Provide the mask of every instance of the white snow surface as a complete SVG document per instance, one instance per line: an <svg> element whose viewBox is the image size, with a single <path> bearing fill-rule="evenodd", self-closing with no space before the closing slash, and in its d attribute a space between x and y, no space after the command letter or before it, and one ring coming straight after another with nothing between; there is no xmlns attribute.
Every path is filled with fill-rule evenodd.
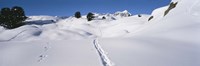
<svg viewBox="0 0 200 66"><path fill-rule="evenodd" d="M200 0L189 1L191 0L172 0L172 2L178 2L177 6L173 9L164 17L164 11L170 6L165 6L154 10L151 15L142 15L142 18L135 15L128 17L127 14L130 14L126 10L122 12L117 12L114 14L101 14L95 13L95 20L87 22L86 15L79 19L72 17L62 18L55 16L30 16L25 22L28 24L15 29L8 30L0 26L0 66L200 66L200 29ZM150 21L147 20L151 16L155 17ZM123 16L116 15L116 13L123 14ZM100 19L105 15L106 19Z"/></svg>

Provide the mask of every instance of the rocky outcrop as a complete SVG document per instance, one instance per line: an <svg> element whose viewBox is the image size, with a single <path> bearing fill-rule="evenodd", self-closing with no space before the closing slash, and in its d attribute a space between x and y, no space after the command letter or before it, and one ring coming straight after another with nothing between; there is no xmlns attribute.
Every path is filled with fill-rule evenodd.
<svg viewBox="0 0 200 66"><path fill-rule="evenodd" d="M165 11L164 16L166 16L169 12L171 10L176 7L176 6L178 3L179 2L173 3L175 2L171 2L167 10Z"/></svg>

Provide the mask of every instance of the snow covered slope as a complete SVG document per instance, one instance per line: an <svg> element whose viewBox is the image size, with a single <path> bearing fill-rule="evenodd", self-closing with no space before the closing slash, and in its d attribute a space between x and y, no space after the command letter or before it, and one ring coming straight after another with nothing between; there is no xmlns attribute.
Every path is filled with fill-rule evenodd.
<svg viewBox="0 0 200 66"><path fill-rule="evenodd" d="M187 0L179 0L178 3L177 7L171 10L169 14L168 14L160 20L155 21L148 26L144 28L145 29L141 32L137 34L141 34L137 36L142 36L157 37L171 39L177 40L184 41L192 42L192 44L199 44L200 34L199 36L200 30L199 31L200 20L199 22L200 17L199 17L200 15L195 15L192 13L200 13L200 11L197 12L195 9L191 9L191 8L196 7L196 9L199 9L200 7L198 4L195 5L195 3L199 3L198 0L193 2L191 2Z"/></svg>
<svg viewBox="0 0 200 66"><path fill-rule="evenodd" d="M46 41L42 40L44 41L25 42L1 42L0 47L0 53L1 51L0 58L0 66L101 66L100 61L98 58L98 55L96 55L96 51L91 42L89 41L84 40L74 41Z"/></svg>
<svg viewBox="0 0 200 66"><path fill-rule="evenodd" d="M138 32L134 33L130 33L130 34L126 36L130 38L122 39L103 39L99 41L103 48L108 51L109 55L113 62L114 62L119 66L171 66L199 66L200 64L200 35L200 22L199 20L200 18L198 14L200 13L198 10L200 8L199 4L200 4L199 0L192 1L186 0L178 0L178 4L176 8L172 9L165 17L157 17L160 19L151 21L147 24L146 23L142 29ZM161 11L163 10L162 8Z"/></svg>
<svg viewBox="0 0 200 66"><path fill-rule="evenodd" d="M85 15L79 19L73 17L65 18L65 19L57 17L47 16L31 16L26 22L29 24L15 29L9 30L0 27L0 66L114 66L177 66L200 66L200 56L200 20L200 0L189 1L191 0L172 0L172 2L178 2L177 6L173 9L165 16L163 16L165 11L167 10L169 6L162 7L157 9L153 11L151 15L142 15L142 18L135 15L128 17L124 16L120 17L113 14L95 14L96 16L95 20L88 22ZM129 14L125 11L123 12L116 12L122 14ZM147 20L151 16L155 17L150 21ZM105 15L106 19L100 19Z"/></svg>
<svg viewBox="0 0 200 66"><path fill-rule="evenodd" d="M54 40L76 39L90 38L103 37L117 37L122 36L130 32L133 32L142 25L147 22L148 16L149 15L142 15L142 17L132 16L128 17L128 11L124 11L122 12L117 12L118 15L113 15L107 16L110 14L95 14L96 16L95 20L88 22L85 16L81 17L83 18L78 19L74 17L71 17L64 19L58 17L48 16L30 16L29 19L26 20L27 25L15 29L9 30L8 30L1 28L0 41L6 41L15 40L19 41L36 40L41 40L45 39ZM106 19L99 18L105 15Z"/></svg>

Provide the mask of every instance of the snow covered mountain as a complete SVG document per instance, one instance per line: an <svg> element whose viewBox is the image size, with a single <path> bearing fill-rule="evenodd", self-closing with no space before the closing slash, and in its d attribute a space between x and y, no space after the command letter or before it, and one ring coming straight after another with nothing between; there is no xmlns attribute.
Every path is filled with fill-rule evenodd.
<svg viewBox="0 0 200 66"><path fill-rule="evenodd" d="M131 12L130 14L127 10L125 10L121 12L119 11L113 14L116 16L119 17L127 17L131 16Z"/></svg>
<svg viewBox="0 0 200 66"><path fill-rule="evenodd" d="M138 15L129 16L131 15L128 11L118 12L114 14L95 14L95 20L88 22L85 15L79 19L72 17L65 18L50 16L30 16L27 20L27 25L15 29L9 30L5 29L2 27L0 27L0 66L200 66L200 56L200 20L200 1L198 0L191 1L187 0L172 0L173 3L177 3L176 7L169 11L167 15L164 16L165 12L169 9L170 5L159 8L154 10L151 15L142 15L142 17L138 17ZM148 20L152 15L153 17L149 22ZM104 16L107 19L100 19Z"/></svg>

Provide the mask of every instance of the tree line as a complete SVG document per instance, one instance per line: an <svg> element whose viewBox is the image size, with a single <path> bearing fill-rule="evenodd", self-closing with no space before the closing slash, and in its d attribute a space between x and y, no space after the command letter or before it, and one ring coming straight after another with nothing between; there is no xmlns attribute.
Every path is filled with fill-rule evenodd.
<svg viewBox="0 0 200 66"><path fill-rule="evenodd" d="M90 21L94 19L95 17L93 13L89 12L86 17L87 17L87 20ZM78 12L75 12L74 16L77 18L81 18L81 14L80 11L76 11ZM102 19L106 19L106 17L102 17Z"/></svg>
<svg viewBox="0 0 200 66"><path fill-rule="evenodd" d="M15 6L11 8L5 7L0 10L0 26L4 26L3 27L8 29L12 29L25 25L24 21L28 18L25 14L24 9L23 8L18 6ZM94 19L95 17L93 13L89 12L87 15L87 20L90 21ZM74 17L79 18L81 18L81 14L78 10L76 13L75 11ZM104 19L105 19L105 17L101 18Z"/></svg>

